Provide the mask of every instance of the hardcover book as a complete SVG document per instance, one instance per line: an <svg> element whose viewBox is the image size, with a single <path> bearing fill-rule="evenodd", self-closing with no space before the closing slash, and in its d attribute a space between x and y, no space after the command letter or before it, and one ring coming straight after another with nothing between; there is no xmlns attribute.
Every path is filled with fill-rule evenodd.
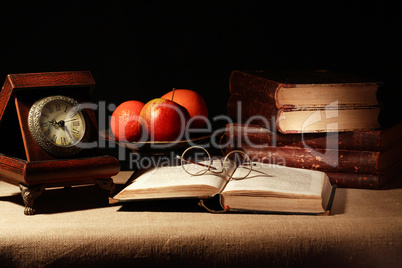
<svg viewBox="0 0 402 268"><path fill-rule="evenodd" d="M226 138L227 152L236 149L240 149L247 153L253 161L259 161L301 168L324 171L328 176L331 183L339 187L375 189L380 188L387 182L399 175L402 158L402 138L400 134L402 123L385 130L336 133L315 133L302 135L298 134L291 135L276 133L258 126L247 126L239 124L228 124L225 133Z"/></svg>
<svg viewBox="0 0 402 268"><path fill-rule="evenodd" d="M401 157L402 143L398 143L389 150L383 152L363 151L328 149L318 149L291 147L279 147L269 146L255 147L244 145L240 149L248 154L252 160L270 163L274 162L283 164L287 166L301 168L317 170L328 172L358 173L363 174L377 174L401 162ZM233 148L227 148L229 152Z"/></svg>
<svg viewBox="0 0 402 268"><path fill-rule="evenodd" d="M380 110L377 99L377 91L382 84L378 82L365 82L343 75L327 72L290 73L270 74L263 72L249 72L233 71L230 78L229 87L231 95L227 104L228 115L240 121L257 124L270 128L274 127L283 133L335 132L344 131L376 129L380 127Z"/></svg>
<svg viewBox="0 0 402 268"><path fill-rule="evenodd" d="M234 168L232 172L217 174L210 172L200 176L193 176L185 172L181 166L174 166L156 167L139 172L125 188L113 198L111 202L120 202L140 200L180 198L190 198L207 199L220 195L221 204L224 211L257 211L299 213L328 214L334 197L335 188L331 186L327 175L323 172L256 163L248 177L243 179L231 179L232 176L224 175L234 172L233 177L238 170Z"/></svg>
<svg viewBox="0 0 402 268"><path fill-rule="evenodd" d="M386 184L386 183L399 176L401 171L401 164L397 164L392 166L387 169L377 173L378 174L366 174L350 173L334 172L336 173L328 172L326 173L330 180L331 184L336 185L338 187L347 188L370 189L382 189Z"/></svg>
<svg viewBox="0 0 402 268"><path fill-rule="evenodd" d="M341 107L362 106L373 106L378 104L377 96L377 92L383 83L364 78L354 77L354 76L327 71L271 72L260 71L246 72L236 70L231 73L229 83L230 93L240 95L258 95L270 101L270 106L274 106L278 109L282 108L327 107L337 100L337 105Z"/></svg>
<svg viewBox="0 0 402 268"><path fill-rule="evenodd" d="M245 143L250 145L257 146L261 145L268 146L276 146L281 147L285 146L296 147L307 147L325 149L356 150L357 151L383 151L389 148L397 142L402 142L402 123L396 125L392 127L385 129L362 131L355 131L331 133L317 133L295 134L282 134L257 125L249 125L233 123L226 125L225 136L227 142L234 143L238 146Z"/></svg>

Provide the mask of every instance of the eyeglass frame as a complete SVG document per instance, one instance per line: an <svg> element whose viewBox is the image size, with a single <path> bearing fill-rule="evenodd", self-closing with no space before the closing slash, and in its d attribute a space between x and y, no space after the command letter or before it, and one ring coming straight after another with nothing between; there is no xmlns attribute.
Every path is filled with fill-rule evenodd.
<svg viewBox="0 0 402 268"><path fill-rule="evenodd" d="M211 156L208 151L204 147L200 146L192 146L188 148L181 154L181 156L177 155L176 158L180 159L180 164L184 171L192 176L199 176L204 175L204 174L212 169L217 169L211 165L213 160ZM200 163L190 161L183 158L183 155L191 149L201 149L205 151L208 156L210 160L210 165L207 165ZM241 153L245 155L250 161L250 168L248 172L245 176L241 178L236 178L239 179L243 179L245 178L251 173L252 169L252 162L250 156L243 151L239 150L232 150L232 151L225 155L224 159L219 159L221 163L222 167L222 171L218 172L212 171L214 173L219 174L225 172L226 170L223 164L227 159L229 155L233 154L234 153ZM183 162L185 162L202 166L203 166L208 168L203 172L199 174L193 174L186 170L183 165ZM231 174L229 179L232 179L233 177L234 172ZM236 168L240 166L239 164Z"/></svg>

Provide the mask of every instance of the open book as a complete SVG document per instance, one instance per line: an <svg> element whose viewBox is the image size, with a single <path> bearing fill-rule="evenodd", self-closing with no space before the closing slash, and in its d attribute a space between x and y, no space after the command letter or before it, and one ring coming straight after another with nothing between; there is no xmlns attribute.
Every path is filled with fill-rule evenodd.
<svg viewBox="0 0 402 268"><path fill-rule="evenodd" d="M254 163L251 173L245 179L230 179L229 174L235 173L239 170L232 170L224 173L216 174L210 171L200 176L194 176L186 173L180 165L176 166L155 167L135 174L134 180L113 198L113 202L119 202L152 199L185 198L192 198L207 199L219 194L223 210L240 211L264 211L298 213L328 214L333 200L335 187L332 187L326 174L322 172L260 163Z"/></svg>

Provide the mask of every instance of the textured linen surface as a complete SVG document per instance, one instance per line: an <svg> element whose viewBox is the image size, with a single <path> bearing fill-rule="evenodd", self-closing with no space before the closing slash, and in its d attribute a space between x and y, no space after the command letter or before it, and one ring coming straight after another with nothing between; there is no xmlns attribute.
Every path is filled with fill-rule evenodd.
<svg viewBox="0 0 402 268"><path fill-rule="evenodd" d="M303 266L307 267L324 265L330 267L363 265L370 267L397 267L402 265L402 188L377 191L352 189L338 189L333 209L333 216L312 216L269 214L212 214L205 211L193 200L156 201L108 205L106 193L94 186L75 187L68 191L61 189L48 190L36 201L37 215L26 217L23 213L24 208L18 187L0 181L0 267L62 267L73 266L97 267L117 265L124 266L166 266L187 265L203 267L208 266ZM130 172L122 172L114 178L116 183L124 183L130 176Z"/></svg>

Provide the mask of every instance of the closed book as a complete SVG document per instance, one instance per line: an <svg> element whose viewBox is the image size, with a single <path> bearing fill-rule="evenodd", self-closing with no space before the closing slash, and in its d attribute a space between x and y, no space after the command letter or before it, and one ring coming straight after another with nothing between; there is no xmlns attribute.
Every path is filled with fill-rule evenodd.
<svg viewBox="0 0 402 268"><path fill-rule="evenodd" d="M377 91L382 84L378 82L356 82L364 81L338 74L326 72L290 73L279 75L271 75L264 72L249 72L233 71L229 81L230 97L227 104L228 115L243 123L254 123L271 129L276 128L282 133L305 133L350 131L375 129L380 127L380 110L378 106Z"/></svg>
<svg viewBox="0 0 402 268"><path fill-rule="evenodd" d="M338 106L373 106L378 104L377 96L377 92L382 83L365 78L356 77L351 75L325 71L271 72L260 71L246 72L236 70L231 73L229 83L230 93L238 95L256 95L270 101L269 106L274 106L278 109L286 107L298 108L309 107L324 107L329 106L336 101Z"/></svg>
<svg viewBox="0 0 402 268"><path fill-rule="evenodd" d="M328 172L335 172L365 174L376 174L401 162L402 156L401 152L402 148L402 142L397 142L387 150L379 152L369 151L344 150L332 149L319 149L296 147L255 146L242 145L241 147L227 147L228 152L234 149L240 149L247 153L253 161L284 165L285 166L317 170Z"/></svg>
<svg viewBox="0 0 402 268"><path fill-rule="evenodd" d="M228 143L238 146L242 144L255 145L278 146L309 147L313 148L330 149L350 150L367 151L382 151L388 148L394 143L402 139L402 123L386 129L377 130L357 131L326 133L288 134L284 134L256 125L251 125L232 123L226 125L225 137Z"/></svg>
<svg viewBox="0 0 402 268"><path fill-rule="evenodd" d="M353 173L331 172L326 172L329 178L332 185L337 185L337 187L344 188L372 189L380 189L384 187L387 183L393 179L397 178L400 174L401 164L396 164L396 165L388 168L377 174L363 174Z"/></svg>
<svg viewBox="0 0 402 268"><path fill-rule="evenodd" d="M299 109L289 108L281 108L279 109L275 106L271 106L269 102L265 99L256 95L243 96L239 95L231 95L228 101L227 106L228 115L233 118L238 122L249 124L256 124L271 129L275 129L284 134L311 133L352 131L373 130L381 127L380 120L380 107L335 107L328 107L322 108L316 107Z"/></svg>

